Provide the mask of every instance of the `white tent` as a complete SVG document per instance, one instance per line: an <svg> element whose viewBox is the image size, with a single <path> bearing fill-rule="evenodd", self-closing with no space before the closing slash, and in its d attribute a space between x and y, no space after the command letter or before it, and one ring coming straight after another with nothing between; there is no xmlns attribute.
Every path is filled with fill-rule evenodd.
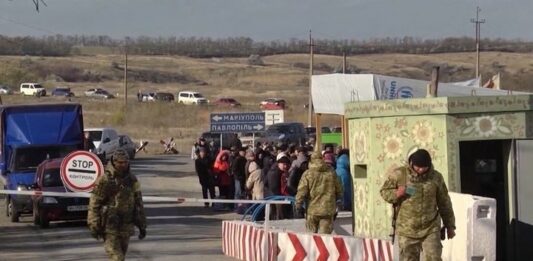
<svg viewBox="0 0 533 261"><path fill-rule="evenodd" d="M312 97L315 113L344 115L344 104L351 101L360 101L411 98L422 98L427 96L427 85L429 81L416 80L403 78L386 76L371 74L328 74L324 75L316 75L312 76ZM469 96L474 95L479 96L502 95L507 95L509 92L505 90L497 90L485 88L463 86L450 83L439 83L437 96L441 97L446 96ZM513 94L524 94L524 92L513 92Z"/></svg>

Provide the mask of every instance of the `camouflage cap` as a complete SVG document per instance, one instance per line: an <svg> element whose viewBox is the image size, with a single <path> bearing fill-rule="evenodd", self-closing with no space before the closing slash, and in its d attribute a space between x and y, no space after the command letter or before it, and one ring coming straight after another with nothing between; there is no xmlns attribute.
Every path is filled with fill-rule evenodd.
<svg viewBox="0 0 533 261"><path fill-rule="evenodd" d="M117 160L129 161L129 156L127 152L123 149L118 149L113 153L112 157L114 161Z"/></svg>

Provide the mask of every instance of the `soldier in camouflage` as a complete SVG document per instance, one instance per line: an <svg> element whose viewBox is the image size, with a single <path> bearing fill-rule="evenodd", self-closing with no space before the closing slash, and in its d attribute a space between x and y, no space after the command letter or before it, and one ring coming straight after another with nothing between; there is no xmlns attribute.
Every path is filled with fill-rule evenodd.
<svg viewBox="0 0 533 261"><path fill-rule="evenodd" d="M426 261L441 260L442 248L441 240L446 233L449 239L455 237L455 218L447 188L441 173L433 169L430 155L426 150L420 149L411 155L408 160L409 164L395 170L383 185L380 192L383 199L394 205L397 216L395 232L398 236L400 252L400 260L411 261L420 260L420 253L422 249ZM441 217L444 226L441 230Z"/></svg>
<svg viewBox="0 0 533 261"><path fill-rule="evenodd" d="M306 218L306 223L307 231L314 233L331 234L333 230L333 223L334 217L338 201L340 205L343 193L342 188L335 172L332 168L323 161L320 152L314 152L311 157L308 170L304 172L298 186L296 197L296 208L299 214L303 215L304 211L303 207L304 201L307 205Z"/></svg>
<svg viewBox="0 0 533 261"><path fill-rule="evenodd" d="M127 250L130 236L134 234L134 225L138 227L140 231L138 238L143 239L146 235L146 219L143 206L140 184L136 177L129 172L129 156L124 150L120 149L113 154L111 159L106 167L105 174L99 177L90 199L88 217L87 223L93 237L103 239L106 252L111 260L124 260Z"/></svg>

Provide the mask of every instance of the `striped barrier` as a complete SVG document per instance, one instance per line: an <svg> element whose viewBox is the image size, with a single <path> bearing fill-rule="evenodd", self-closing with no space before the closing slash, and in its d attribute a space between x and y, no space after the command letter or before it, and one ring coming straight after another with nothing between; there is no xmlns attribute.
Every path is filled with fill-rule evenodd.
<svg viewBox="0 0 533 261"><path fill-rule="evenodd" d="M376 239L368 239L364 238L363 241L363 261L393 261L393 246L391 241L388 241Z"/></svg>
<svg viewBox="0 0 533 261"><path fill-rule="evenodd" d="M345 236L341 236L300 233L282 232L278 234L278 242L280 250L277 260L291 260L295 261L310 260L324 261L331 260L345 261L352 260L362 260L363 257L361 239Z"/></svg>
<svg viewBox="0 0 533 261"><path fill-rule="evenodd" d="M310 260L325 261L333 260L344 261L352 260L361 261L386 261L393 260L393 249L392 244L388 241L372 239L361 239L350 236L328 235L292 232L277 230L270 230L268 237L268 261L278 260L279 261L287 260L296 261ZM262 225L243 221L224 221L222 229L222 248L225 255L241 260L250 261L255 261L264 260L263 243L264 230Z"/></svg>
<svg viewBox="0 0 533 261"><path fill-rule="evenodd" d="M268 232L268 236L266 237L263 229L256 224L249 222L243 222L223 221L222 226L222 249L224 254L241 260L254 261L264 260L264 240L268 237L268 260L276 260L278 250L277 247L277 233L273 232Z"/></svg>

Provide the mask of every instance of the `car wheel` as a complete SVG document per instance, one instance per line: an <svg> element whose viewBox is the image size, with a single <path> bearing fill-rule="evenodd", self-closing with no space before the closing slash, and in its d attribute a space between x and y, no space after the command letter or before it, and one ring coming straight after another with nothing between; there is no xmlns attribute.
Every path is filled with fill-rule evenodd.
<svg viewBox="0 0 533 261"><path fill-rule="evenodd" d="M183 104L183 101L179 101L179 104Z"/></svg>
<svg viewBox="0 0 533 261"><path fill-rule="evenodd" d="M40 228L48 228L49 226L50 221L49 220L47 217L47 215L45 211L42 212L44 213L40 213L39 218L39 224Z"/></svg>
<svg viewBox="0 0 533 261"><path fill-rule="evenodd" d="M17 211L14 203L12 199L10 198L8 202L8 211L10 219L10 221L15 223L18 222L19 222L20 213Z"/></svg>

